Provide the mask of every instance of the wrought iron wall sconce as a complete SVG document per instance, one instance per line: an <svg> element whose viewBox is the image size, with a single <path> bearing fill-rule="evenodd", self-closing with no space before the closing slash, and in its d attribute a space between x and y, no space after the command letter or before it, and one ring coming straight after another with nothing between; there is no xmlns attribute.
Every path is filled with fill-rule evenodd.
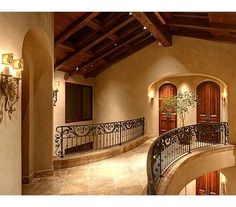
<svg viewBox="0 0 236 207"><path fill-rule="evenodd" d="M55 85L55 89L53 91L53 104L55 107L58 99L58 95L60 83L58 80Z"/></svg>
<svg viewBox="0 0 236 207"><path fill-rule="evenodd" d="M19 99L19 82L21 79L21 72L23 69L23 59L13 59L13 53L9 53L5 54L2 54L1 62L0 67L0 95L4 97L4 109L10 113L14 112L15 110L14 105L16 104Z"/></svg>

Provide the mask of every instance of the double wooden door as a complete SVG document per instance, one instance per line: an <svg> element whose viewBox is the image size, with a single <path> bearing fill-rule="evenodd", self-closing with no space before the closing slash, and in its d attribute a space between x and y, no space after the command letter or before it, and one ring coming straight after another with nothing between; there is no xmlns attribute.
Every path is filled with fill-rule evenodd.
<svg viewBox="0 0 236 207"><path fill-rule="evenodd" d="M220 122L220 89L219 85L214 82L210 81L206 81L198 85L197 90L197 94L199 101L199 102L197 106L197 123L215 123ZM209 125L204 128L205 132L200 135L197 136L197 140L203 142L217 142L219 138L219 134L215 132L213 132L214 130L212 125Z"/></svg>
<svg viewBox="0 0 236 207"><path fill-rule="evenodd" d="M196 195L219 195L219 184L220 176L218 171L214 171L207 174L196 179Z"/></svg>
<svg viewBox="0 0 236 207"><path fill-rule="evenodd" d="M160 135L165 132L175 128L177 127L177 116L175 111L170 111L172 112L159 112L159 135ZM159 89L159 107L161 107L163 103L163 99L166 98L173 96L174 96L177 94L177 90L176 86L170 83L164 83Z"/></svg>

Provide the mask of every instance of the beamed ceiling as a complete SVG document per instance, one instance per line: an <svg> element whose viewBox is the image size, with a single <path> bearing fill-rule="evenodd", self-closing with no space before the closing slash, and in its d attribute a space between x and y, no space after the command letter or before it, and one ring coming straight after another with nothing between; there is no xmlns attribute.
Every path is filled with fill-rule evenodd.
<svg viewBox="0 0 236 207"><path fill-rule="evenodd" d="M172 35L191 37L215 41L236 44L236 13L204 13L182 12L137 12L133 13L123 12L63 12L61 13L54 13L55 57L55 69L73 74L77 73L87 77L94 77L102 71L113 64L131 55L150 44L156 41L163 47L170 47L172 44Z"/></svg>

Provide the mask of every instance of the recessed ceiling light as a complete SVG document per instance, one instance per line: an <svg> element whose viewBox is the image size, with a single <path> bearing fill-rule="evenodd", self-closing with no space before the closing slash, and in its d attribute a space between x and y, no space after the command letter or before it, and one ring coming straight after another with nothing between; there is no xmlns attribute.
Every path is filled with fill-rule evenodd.
<svg viewBox="0 0 236 207"><path fill-rule="evenodd" d="M149 35L152 36L152 33Z"/></svg>
<svg viewBox="0 0 236 207"><path fill-rule="evenodd" d="M116 46L117 46L117 43L113 44Z"/></svg>
<svg viewBox="0 0 236 207"><path fill-rule="evenodd" d="M76 68L76 71L80 70L79 69L78 65Z"/></svg>
<svg viewBox="0 0 236 207"><path fill-rule="evenodd" d="M143 29L146 30L147 29L144 25Z"/></svg>

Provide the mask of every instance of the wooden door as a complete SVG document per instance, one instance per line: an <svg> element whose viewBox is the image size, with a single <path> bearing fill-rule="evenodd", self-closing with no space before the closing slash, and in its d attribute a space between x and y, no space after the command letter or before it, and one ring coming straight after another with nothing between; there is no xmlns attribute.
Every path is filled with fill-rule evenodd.
<svg viewBox="0 0 236 207"><path fill-rule="evenodd" d="M216 122L220 122L220 89L219 85L211 81L205 81L197 86L197 94L199 101L199 103L197 107L197 121L198 123L202 123L211 122L209 123Z"/></svg>
<svg viewBox="0 0 236 207"><path fill-rule="evenodd" d="M214 171L207 174L196 179L196 195L219 195L219 183L220 175L218 171Z"/></svg>
<svg viewBox="0 0 236 207"><path fill-rule="evenodd" d="M220 89L219 85L211 81L206 81L198 85L197 90L197 95L199 100L199 104L197 106L197 123L215 123L220 122ZM215 130L213 130L211 125L207 126L206 125L205 133L197 136L197 140L203 142L218 142L219 140L219 134L215 132L212 132Z"/></svg>
<svg viewBox="0 0 236 207"><path fill-rule="evenodd" d="M165 132L175 128L177 127L177 116L175 111L173 111L169 113L165 112L159 112L159 135L160 135ZM177 94L177 90L176 86L170 83L164 83L159 89L159 107L161 107L163 102L163 98L174 96Z"/></svg>

